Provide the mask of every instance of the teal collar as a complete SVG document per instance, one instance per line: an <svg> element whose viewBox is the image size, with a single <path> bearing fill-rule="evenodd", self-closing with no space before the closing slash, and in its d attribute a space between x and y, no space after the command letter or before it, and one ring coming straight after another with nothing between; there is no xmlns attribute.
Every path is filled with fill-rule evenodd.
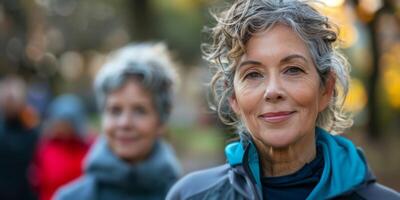
<svg viewBox="0 0 400 200"><path fill-rule="evenodd" d="M334 136L320 128L316 128L317 138L317 143L322 146L324 159L325 164L321 179L307 199L321 199L332 198L353 190L360 185L366 180L368 171L365 159L361 151L357 149L351 141L341 136Z"/></svg>

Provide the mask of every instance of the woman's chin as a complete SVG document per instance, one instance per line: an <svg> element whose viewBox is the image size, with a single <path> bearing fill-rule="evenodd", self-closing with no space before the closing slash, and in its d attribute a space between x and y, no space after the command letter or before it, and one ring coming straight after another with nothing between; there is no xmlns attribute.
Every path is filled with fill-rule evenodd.
<svg viewBox="0 0 400 200"><path fill-rule="evenodd" d="M143 160L146 156L147 154L148 153L143 150L128 148L118 148L114 150L114 152L116 155L116 156L125 161L130 162L137 162Z"/></svg>
<svg viewBox="0 0 400 200"><path fill-rule="evenodd" d="M274 141L270 141L266 144L270 147L272 147L278 149L285 148L289 147L292 143L290 142Z"/></svg>

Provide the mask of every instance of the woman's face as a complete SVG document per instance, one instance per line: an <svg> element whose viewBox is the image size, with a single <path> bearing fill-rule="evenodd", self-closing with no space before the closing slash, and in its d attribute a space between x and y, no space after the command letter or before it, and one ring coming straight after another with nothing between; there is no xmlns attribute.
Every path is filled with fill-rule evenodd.
<svg viewBox="0 0 400 200"><path fill-rule="evenodd" d="M133 79L125 82L122 87L109 93L106 100L103 119L103 128L110 148L117 156L129 162L136 162L145 159L151 151L155 141L161 133L163 127L159 120L159 116L154 106L153 102L152 95L145 90L140 83Z"/></svg>
<svg viewBox="0 0 400 200"><path fill-rule="evenodd" d="M49 133L49 137L57 139L65 139L65 140L74 138L78 134L76 130L70 121L60 119L60 120L53 121L50 126L46 132L48 135Z"/></svg>
<svg viewBox="0 0 400 200"><path fill-rule="evenodd" d="M260 142L266 145L277 148L286 147L299 141L303 138L315 138L310 136L314 133L318 113L326 108L331 96L334 83L330 78L326 87L320 86L319 76L314 65L310 54L306 45L291 28L278 24L270 29L252 36L246 45L247 52L243 55L236 70L234 81L234 94L230 101L231 106L235 112L246 126L256 143Z"/></svg>

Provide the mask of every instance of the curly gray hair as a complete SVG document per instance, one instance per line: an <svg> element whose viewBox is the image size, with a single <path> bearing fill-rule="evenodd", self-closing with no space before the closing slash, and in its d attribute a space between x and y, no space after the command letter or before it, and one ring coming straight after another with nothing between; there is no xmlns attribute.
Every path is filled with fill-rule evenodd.
<svg viewBox="0 0 400 200"><path fill-rule="evenodd" d="M144 88L149 91L152 96L154 105L158 113L161 123L165 123L168 119L172 108L172 103L175 86L178 80L178 77L173 63L164 44L160 43L156 44L144 43L143 44L129 45L118 50L111 54L107 62L105 63L97 74L94 83L94 88L96 95L96 99L99 106L100 110L104 111L104 108L108 94L113 91L122 87L128 79L132 79L139 80Z"/></svg>
<svg viewBox="0 0 400 200"><path fill-rule="evenodd" d="M203 44L203 49L204 58L210 62L214 74L210 84L211 86L211 99L210 103L211 109L217 111L219 117L226 125L234 125L241 132L244 127L242 123L237 117L230 106L228 100L232 95L234 90L233 81L235 70L240 58L246 51L245 46L247 42L253 34L261 32L270 28L277 24L283 24L289 26L305 43L308 47L320 78L323 87L328 79L332 75L336 78L334 94L327 108L318 114L316 125L335 133L339 133L352 125L352 118L343 111L343 103L347 95L348 90L350 66L347 61L337 50L336 45L338 28L328 20L328 18L320 14L316 9L312 7L310 2L295 0L236 0L233 5L217 14L212 14L217 22L216 26L210 29L212 42L208 44Z"/></svg>

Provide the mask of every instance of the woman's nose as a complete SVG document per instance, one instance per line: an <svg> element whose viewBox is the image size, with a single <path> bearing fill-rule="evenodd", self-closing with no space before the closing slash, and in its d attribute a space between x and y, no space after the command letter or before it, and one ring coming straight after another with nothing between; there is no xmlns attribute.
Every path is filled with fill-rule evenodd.
<svg viewBox="0 0 400 200"><path fill-rule="evenodd" d="M118 119L118 125L121 127L125 127L123 128L129 127L133 124L132 115L128 112L124 112Z"/></svg>
<svg viewBox="0 0 400 200"><path fill-rule="evenodd" d="M264 97L265 101L272 102L276 102L284 99L284 96L281 83L278 77L269 77L271 78L267 81L266 81Z"/></svg>

